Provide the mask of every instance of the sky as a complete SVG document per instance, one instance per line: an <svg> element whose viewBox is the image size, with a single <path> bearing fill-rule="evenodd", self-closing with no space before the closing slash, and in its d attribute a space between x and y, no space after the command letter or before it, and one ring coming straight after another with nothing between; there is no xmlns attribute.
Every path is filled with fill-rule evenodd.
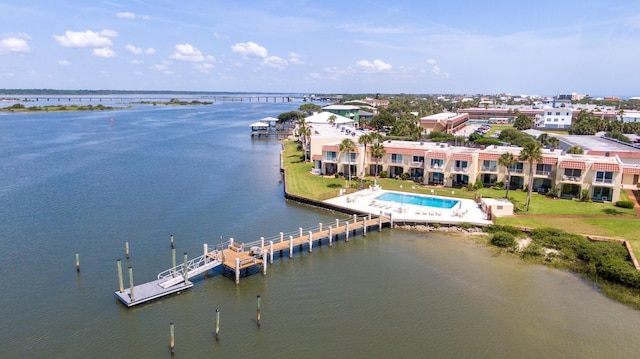
<svg viewBox="0 0 640 359"><path fill-rule="evenodd" d="M640 96L640 0L602 1L598 0L478 1L451 1L271 0L267 1L169 0L55 0L0 0L0 89L78 89L271 92L304 93L520 94L553 96L559 93L576 93L597 96Z"/></svg>

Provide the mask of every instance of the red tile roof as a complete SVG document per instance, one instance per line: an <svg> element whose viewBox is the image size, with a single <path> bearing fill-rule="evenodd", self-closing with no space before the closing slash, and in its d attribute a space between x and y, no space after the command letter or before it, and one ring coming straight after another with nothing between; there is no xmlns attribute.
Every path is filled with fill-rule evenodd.
<svg viewBox="0 0 640 359"><path fill-rule="evenodd" d="M593 170L599 171L616 172L620 172L620 167L618 164L610 163L594 163L592 167Z"/></svg>
<svg viewBox="0 0 640 359"><path fill-rule="evenodd" d="M569 161L564 161L560 162L560 167L563 168L579 169L584 170L586 169L586 163L584 162L577 161L573 161L567 160Z"/></svg>

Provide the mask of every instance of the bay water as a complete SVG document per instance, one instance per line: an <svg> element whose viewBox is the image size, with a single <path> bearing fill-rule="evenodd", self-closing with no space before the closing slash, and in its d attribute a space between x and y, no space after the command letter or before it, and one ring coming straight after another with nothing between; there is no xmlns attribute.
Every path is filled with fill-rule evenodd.
<svg viewBox="0 0 640 359"><path fill-rule="evenodd" d="M330 222L345 216L284 200L279 167L280 140L249 137L249 123L298 108L301 102L220 102L206 106L164 106L138 105L118 111L14 114L0 113L0 268L1 358L169 358L169 322L175 322L176 357L191 358L220 357L337 358L377 357L498 358L635 358L639 352L640 313L603 296L596 288L572 274L493 255L491 251L465 238L387 229L354 239L298 253L292 258L277 258L267 273L242 277L239 285L215 272L195 279L193 289L132 308L126 308L113 296L118 285L115 259L122 258L124 267L132 266L136 284L154 280L158 272L171 267L170 234L174 235L179 260L184 251L191 257L201 256L203 243L213 246L232 237L241 243ZM220 341L214 340L216 309L221 311ZM261 327L255 323L257 295L261 295ZM131 260L124 257L125 241L130 244ZM75 252L80 254L80 274L75 270Z"/></svg>

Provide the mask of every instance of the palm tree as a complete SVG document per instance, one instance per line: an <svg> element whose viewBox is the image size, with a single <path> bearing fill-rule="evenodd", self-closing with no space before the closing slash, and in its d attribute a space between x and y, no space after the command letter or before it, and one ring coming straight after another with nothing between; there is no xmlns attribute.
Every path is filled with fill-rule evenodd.
<svg viewBox="0 0 640 359"><path fill-rule="evenodd" d="M560 140L556 137L549 137L547 140L547 144L550 146L552 151L556 148L558 148L560 144Z"/></svg>
<svg viewBox="0 0 640 359"><path fill-rule="evenodd" d="M339 146L339 151L342 153L346 153L348 158L348 187L351 187L351 154L355 149L355 143L350 138L346 138L344 139L343 139Z"/></svg>
<svg viewBox="0 0 640 359"><path fill-rule="evenodd" d="M508 152L504 152L498 159L498 164L505 167L507 172L506 191L505 199L506 198L508 198L508 194L510 185L511 173L511 167L515 164L517 163L512 153Z"/></svg>
<svg viewBox="0 0 640 359"><path fill-rule="evenodd" d="M310 137L311 132L310 128L307 124L304 117L303 117L296 119L297 130L297 134L301 139L305 163L307 159L307 139L309 135Z"/></svg>
<svg viewBox="0 0 640 359"><path fill-rule="evenodd" d="M337 117L333 114L330 116L329 116L327 120L330 125L333 126L335 124Z"/></svg>
<svg viewBox="0 0 640 359"><path fill-rule="evenodd" d="M375 142L374 140L374 142L370 149L371 155L375 160L375 173L374 178L377 185L378 166L378 160L385 156L386 152L386 150L381 142Z"/></svg>
<svg viewBox="0 0 640 359"><path fill-rule="evenodd" d="M358 143L365 146L364 147L363 164L361 171L361 176L359 177L363 178L366 165L367 145L373 143L374 136L372 136L372 133L368 133L370 134L365 134L361 135L358 139Z"/></svg>
<svg viewBox="0 0 640 359"><path fill-rule="evenodd" d="M532 192L533 188L533 166L534 162L542 162L542 143L535 141L529 141L523 148L519 156L520 160L527 161L529 164L529 176L528 191L526 203L526 208L528 212L529 206Z"/></svg>

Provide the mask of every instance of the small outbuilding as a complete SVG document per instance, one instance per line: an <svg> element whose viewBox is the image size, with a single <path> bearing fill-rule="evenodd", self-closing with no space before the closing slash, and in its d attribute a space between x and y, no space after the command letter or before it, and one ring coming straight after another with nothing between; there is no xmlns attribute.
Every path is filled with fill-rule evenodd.
<svg viewBox="0 0 640 359"><path fill-rule="evenodd" d="M514 212L514 208L513 204L504 198L481 198L481 204L482 210L490 220L496 217L511 216Z"/></svg>

